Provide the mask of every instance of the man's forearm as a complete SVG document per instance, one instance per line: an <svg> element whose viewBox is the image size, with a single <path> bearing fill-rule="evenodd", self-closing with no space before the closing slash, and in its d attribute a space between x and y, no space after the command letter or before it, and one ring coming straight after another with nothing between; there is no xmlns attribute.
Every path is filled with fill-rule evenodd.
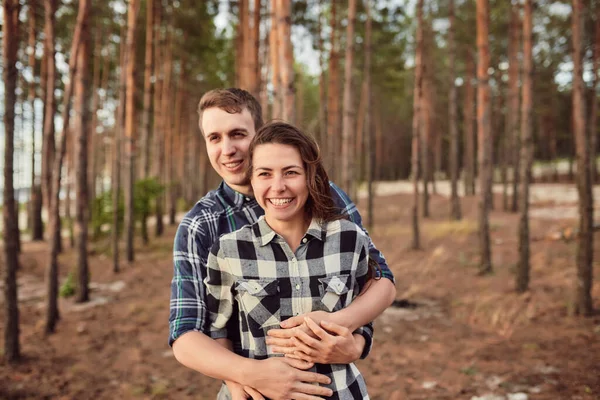
<svg viewBox="0 0 600 400"><path fill-rule="evenodd" d="M347 307L330 315L330 320L353 331L371 322L383 312L393 301L396 294L396 290L393 282L388 279L382 278L377 280L372 280L367 287L359 296L355 297L351 304Z"/></svg>
<svg viewBox="0 0 600 400"><path fill-rule="evenodd" d="M242 384L246 384L247 377L245 372L253 368L252 363L256 363L256 361L239 356L221 345L216 341L202 333L194 331L191 331L184 334L173 343L173 351L176 359L182 364L189 368L216 379L234 381ZM231 365L236 365L238 368L231 368Z"/></svg>

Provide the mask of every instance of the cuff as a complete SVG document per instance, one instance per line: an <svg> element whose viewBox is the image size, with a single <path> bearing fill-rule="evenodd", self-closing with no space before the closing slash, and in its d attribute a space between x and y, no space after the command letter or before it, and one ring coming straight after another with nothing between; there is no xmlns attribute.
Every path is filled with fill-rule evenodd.
<svg viewBox="0 0 600 400"><path fill-rule="evenodd" d="M372 348L373 342L373 335L374 331L372 322L366 325L357 329L353 333L359 334L363 336L365 340L365 343L360 359L365 359L369 355Z"/></svg>

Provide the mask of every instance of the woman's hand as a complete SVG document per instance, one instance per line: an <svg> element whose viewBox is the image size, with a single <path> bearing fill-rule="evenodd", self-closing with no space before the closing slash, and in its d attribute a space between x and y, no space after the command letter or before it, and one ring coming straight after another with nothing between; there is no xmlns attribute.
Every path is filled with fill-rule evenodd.
<svg viewBox="0 0 600 400"><path fill-rule="evenodd" d="M360 335L353 335L349 329L334 323L322 320L320 327L311 317L305 317L303 325L287 330L271 330L267 339L267 344L272 345L272 352L284 354L288 357L314 363L333 364L347 364L356 360L360 357L365 344L364 338Z"/></svg>
<svg viewBox="0 0 600 400"><path fill-rule="evenodd" d="M257 391L250 387L241 385L236 382L230 381L225 381L225 385L226 384L231 396L231 400L244 400L248 399L257 400L265 400L263 396Z"/></svg>

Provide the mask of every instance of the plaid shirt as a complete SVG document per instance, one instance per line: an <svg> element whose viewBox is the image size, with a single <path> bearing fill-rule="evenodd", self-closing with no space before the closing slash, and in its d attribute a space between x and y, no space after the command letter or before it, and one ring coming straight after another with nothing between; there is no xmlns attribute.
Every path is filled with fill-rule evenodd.
<svg viewBox="0 0 600 400"><path fill-rule="evenodd" d="M174 272L171 284L171 294L169 324L170 328L169 345L187 331L198 331L209 334L207 320L206 297L203 281L206 276L207 259L211 248L221 235L232 232L246 225L256 222L264 212L255 199L241 194L222 182L218 188L208 193L188 212L179 225L175 238L173 254L174 264ZM351 221L361 226L361 218L355 205L342 190L330 182L332 196L337 206L348 215ZM380 265L382 277L394 280L383 256L369 240L369 255ZM367 342L363 356L367 355L370 349L371 338L364 335ZM235 346L238 342L235 337L231 337Z"/></svg>
<svg viewBox="0 0 600 400"><path fill-rule="evenodd" d="M279 328L280 322L291 317L313 311L334 312L348 306L367 282L369 237L355 224L344 219L320 225L316 220L312 221L298 248L294 252L282 237L272 230L262 216L257 222L225 235L212 247L208 262L208 274L205 280L207 288L207 304L211 321L210 334L215 339L228 337L228 325L233 315L235 302L239 308L239 331L241 339L242 355L249 358L262 359L275 356L266 345L266 333L273 328ZM364 380L354 364L318 364L313 367L313 371L329 376L332 382L329 386L334 392L334 399L363 399L368 397ZM359 329L360 333L367 329L372 330L372 324Z"/></svg>

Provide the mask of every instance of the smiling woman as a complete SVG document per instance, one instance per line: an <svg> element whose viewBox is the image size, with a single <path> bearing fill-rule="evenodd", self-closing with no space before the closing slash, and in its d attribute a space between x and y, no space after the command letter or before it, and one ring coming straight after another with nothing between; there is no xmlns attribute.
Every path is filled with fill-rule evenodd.
<svg viewBox="0 0 600 400"><path fill-rule="evenodd" d="M239 319L239 333L243 355L250 358L263 359L275 356L280 351L277 344L267 340L268 332L279 328L282 321L312 312L335 312L346 308L365 287L374 271L369 263L369 239L360 227L349 221L335 206L326 172L321 162L318 147L313 138L289 124L276 122L263 126L252 140L248 149L249 164L246 176L250 181L256 201L264 210L264 216L254 223L221 237L211 250L208 260L208 274L205 280L210 318L210 335L226 348L232 348L227 328L231 326L230 321ZM324 361L313 366L313 371L328 376L331 380L329 387L339 399L368 399L365 381L355 365L349 361ZM354 332L356 340L351 331L339 334L352 342L352 361L362 353L364 345L363 333L372 331L369 323ZM307 335L299 334L295 342L302 352L309 354L320 343ZM308 318L309 329L323 339L329 335ZM218 399L228 399L225 386ZM208 131L208 141L212 134Z"/></svg>

